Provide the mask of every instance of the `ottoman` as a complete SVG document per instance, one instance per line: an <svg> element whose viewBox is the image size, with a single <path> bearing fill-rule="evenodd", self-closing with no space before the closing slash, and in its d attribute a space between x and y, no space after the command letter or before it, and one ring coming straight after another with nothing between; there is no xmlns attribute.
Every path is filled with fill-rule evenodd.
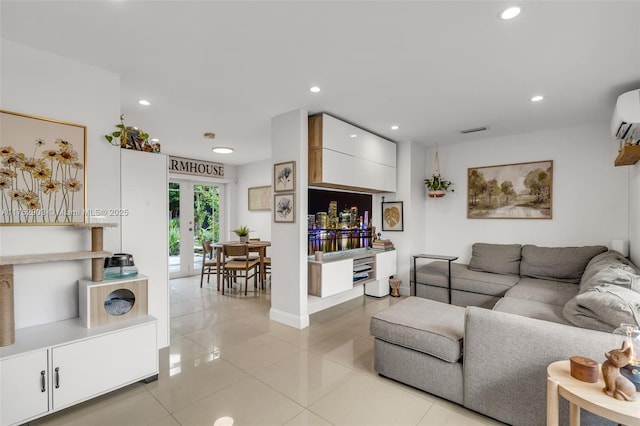
<svg viewBox="0 0 640 426"><path fill-rule="evenodd" d="M462 363L465 308L416 297L409 297L373 315L370 324L370 333L374 338L374 369L379 374L417 388L459 404L463 404L463 378Z"/></svg>

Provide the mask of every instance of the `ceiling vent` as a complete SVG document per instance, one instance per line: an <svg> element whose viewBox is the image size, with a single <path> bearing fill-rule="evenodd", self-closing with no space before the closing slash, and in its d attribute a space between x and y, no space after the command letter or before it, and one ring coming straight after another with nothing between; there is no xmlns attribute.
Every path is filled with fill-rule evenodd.
<svg viewBox="0 0 640 426"><path fill-rule="evenodd" d="M487 127L485 126L481 126L483 127L470 128L468 129L460 130L460 133L465 134L479 132L487 130Z"/></svg>

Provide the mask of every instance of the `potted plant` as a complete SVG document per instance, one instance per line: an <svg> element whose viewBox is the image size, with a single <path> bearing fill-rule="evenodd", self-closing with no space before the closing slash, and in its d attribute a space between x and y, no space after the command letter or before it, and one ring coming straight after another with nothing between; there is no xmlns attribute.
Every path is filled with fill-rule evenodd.
<svg viewBox="0 0 640 426"><path fill-rule="evenodd" d="M428 196L432 198L439 198L445 196L447 192L452 192L456 191L450 186L454 186L453 182L445 180L441 178L440 174L434 174L431 178L425 179L424 182L427 188L428 192Z"/></svg>
<svg viewBox="0 0 640 426"><path fill-rule="evenodd" d="M248 242L250 229L249 231L248 226L244 225L232 231L239 237L239 241L244 243Z"/></svg>
<svg viewBox="0 0 640 426"><path fill-rule="evenodd" d="M117 130L109 134L105 135L105 139L111 144L122 148L150 152L160 152L160 145L157 143L151 144L149 141L149 134L143 132L135 127L126 126L124 122L124 113L120 117L120 124L116 125ZM119 137L120 142L116 141Z"/></svg>

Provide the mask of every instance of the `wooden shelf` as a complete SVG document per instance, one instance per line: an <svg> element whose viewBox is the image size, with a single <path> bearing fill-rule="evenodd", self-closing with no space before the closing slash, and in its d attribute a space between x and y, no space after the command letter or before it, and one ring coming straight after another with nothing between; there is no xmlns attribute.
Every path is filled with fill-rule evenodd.
<svg viewBox="0 0 640 426"><path fill-rule="evenodd" d="M5 265L28 264L50 262L75 260L101 258L109 257L113 253L106 251L81 251L77 252L65 252L57 253L35 254L22 255L4 256L0 256L0 265Z"/></svg>
<svg viewBox="0 0 640 426"><path fill-rule="evenodd" d="M624 145L620 151L618 156L615 160L614 165L617 166L622 166L633 165L637 163L640 159L640 145Z"/></svg>

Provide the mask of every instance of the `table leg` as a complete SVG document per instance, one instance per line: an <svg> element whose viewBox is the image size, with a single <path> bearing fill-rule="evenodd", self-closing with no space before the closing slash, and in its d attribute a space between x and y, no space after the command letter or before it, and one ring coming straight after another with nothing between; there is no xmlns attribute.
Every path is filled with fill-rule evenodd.
<svg viewBox="0 0 640 426"><path fill-rule="evenodd" d="M220 291L220 287L221 267L221 248L216 249L216 271L217 287L217 291Z"/></svg>
<svg viewBox="0 0 640 426"><path fill-rule="evenodd" d="M264 268L264 259L265 255L266 247L261 247L259 251L259 255L260 275L260 283L261 289L264 289L265 287L266 274Z"/></svg>
<svg viewBox="0 0 640 426"><path fill-rule="evenodd" d="M451 278L451 261L448 261L448 303L451 304L452 300Z"/></svg>
<svg viewBox="0 0 640 426"><path fill-rule="evenodd" d="M580 406L570 402L569 407L569 422L570 426L580 426Z"/></svg>
<svg viewBox="0 0 640 426"><path fill-rule="evenodd" d="M558 382L555 381L548 377L547 380L547 426L559 426L559 403Z"/></svg>

